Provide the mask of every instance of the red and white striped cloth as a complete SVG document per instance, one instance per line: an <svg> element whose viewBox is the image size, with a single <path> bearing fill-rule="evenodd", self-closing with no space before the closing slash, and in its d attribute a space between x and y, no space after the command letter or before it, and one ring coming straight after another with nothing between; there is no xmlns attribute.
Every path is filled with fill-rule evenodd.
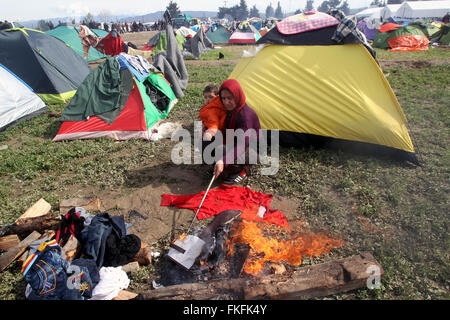
<svg viewBox="0 0 450 320"><path fill-rule="evenodd" d="M229 39L229 44L238 43L255 43L255 34L252 32L241 32L235 31L231 36Z"/></svg>
<svg viewBox="0 0 450 320"><path fill-rule="evenodd" d="M286 35L296 34L308 31L327 27L339 24L339 21L335 18L325 13L320 12L316 11L312 11L302 14L298 14L287 18L276 24L276 26L279 32Z"/></svg>

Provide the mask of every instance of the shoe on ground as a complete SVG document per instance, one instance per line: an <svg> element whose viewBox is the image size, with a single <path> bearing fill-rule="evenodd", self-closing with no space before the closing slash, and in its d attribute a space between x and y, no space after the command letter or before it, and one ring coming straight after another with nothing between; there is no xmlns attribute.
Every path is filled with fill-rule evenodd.
<svg viewBox="0 0 450 320"><path fill-rule="evenodd" d="M232 175L223 180L223 183L229 185L236 185L241 183L247 178L247 174L245 170L242 170L240 173Z"/></svg>

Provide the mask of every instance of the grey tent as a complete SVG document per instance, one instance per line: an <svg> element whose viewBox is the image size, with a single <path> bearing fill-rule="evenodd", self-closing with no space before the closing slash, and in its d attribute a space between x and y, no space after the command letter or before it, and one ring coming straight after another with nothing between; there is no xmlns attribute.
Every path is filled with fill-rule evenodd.
<svg viewBox="0 0 450 320"><path fill-rule="evenodd" d="M193 54L193 56L197 59L199 58L201 53L206 52L212 49L213 48L213 44L206 36L203 27L200 27L194 37L190 38L187 38L185 43L183 45L185 49L186 50Z"/></svg>
<svg viewBox="0 0 450 320"><path fill-rule="evenodd" d="M171 85L173 91L177 98L184 97L183 91L187 88L188 80L188 74L181 51L179 47L171 24L166 22L167 51L161 52L154 56L154 61L153 65L161 71L164 75L164 76Z"/></svg>

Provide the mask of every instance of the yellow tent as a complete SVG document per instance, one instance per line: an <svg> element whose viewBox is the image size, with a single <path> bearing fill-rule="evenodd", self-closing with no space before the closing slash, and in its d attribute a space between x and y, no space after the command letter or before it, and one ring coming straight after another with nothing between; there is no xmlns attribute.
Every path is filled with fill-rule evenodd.
<svg viewBox="0 0 450 320"><path fill-rule="evenodd" d="M324 44L329 40L323 41L324 45L283 45L275 44L278 38L284 37L276 27L262 37L258 43L269 43L254 56L241 59L229 77L239 81L246 95L248 104L257 114L263 129L293 132L375 144L395 148L406 152L415 159L414 148L406 126L406 118L398 101L377 62L362 44L356 42L339 45ZM308 35L298 35L300 44ZM320 43L315 37L313 41Z"/></svg>

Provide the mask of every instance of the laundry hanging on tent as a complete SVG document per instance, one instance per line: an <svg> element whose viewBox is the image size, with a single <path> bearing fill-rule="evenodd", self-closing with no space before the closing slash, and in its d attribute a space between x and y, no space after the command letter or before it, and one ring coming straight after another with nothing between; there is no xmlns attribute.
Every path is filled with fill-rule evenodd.
<svg viewBox="0 0 450 320"><path fill-rule="evenodd" d="M225 210L236 210L244 212L240 217L249 220L262 220L269 223L273 223L285 227L289 226L285 216L282 212L270 208L270 204L273 198L272 194L265 194L260 192L254 191L248 187L231 186L223 184L216 188L209 191L196 218L200 220L214 216ZM189 209L196 211L206 191L203 191L197 194L183 195L174 195L162 194L161 206L172 206ZM265 211L263 216L260 212ZM265 209L260 209L262 207Z"/></svg>
<svg viewBox="0 0 450 320"><path fill-rule="evenodd" d="M346 37L351 34L361 42L366 48L375 59L376 57L376 53L368 42L366 38L363 33L357 29L357 24L355 16L346 17L342 10L332 9L327 13L339 20L339 23L334 34L331 39L339 44Z"/></svg>
<svg viewBox="0 0 450 320"><path fill-rule="evenodd" d="M81 25L80 26L80 31L78 35L81 40L83 48L84 58L86 60L88 60L88 55L90 47L92 47L101 53L105 53L104 45L103 42L103 38L99 37L90 30L87 26Z"/></svg>
<svg viewBox="0 0 450 320"><path fill-rule="evenodd" d="M339 21L335 18L327 14L321 12L311 11L304 14L299 14L288 17L275 25L280 33L287 35L291 35L323 28L338 25Z"/></svg>
<svg viewBox="0 0 450 320"><path fill-rule="evenodd" d="M86 84L81 86L69 104L64 110L61 117L61 121L83 121L87 120L92 116L98 116L108 123L112 123L118 115L117 112L113 116L107 113L124 106L132 88L132 78L131 73L127 70L119 71L119 64L114 57L110 57L87 76L84 82ZM96 92L99 94L92 94Z"/></svg>
<svg viewBox="0 0 450 320"><path fill-rule="evenodd" d="M118 31L112 30L107 36L103 38L103 42L104 50L105 54L110 55L118 55L122 52L124 52L124 43L123 41L117 32Z"/></svg>

